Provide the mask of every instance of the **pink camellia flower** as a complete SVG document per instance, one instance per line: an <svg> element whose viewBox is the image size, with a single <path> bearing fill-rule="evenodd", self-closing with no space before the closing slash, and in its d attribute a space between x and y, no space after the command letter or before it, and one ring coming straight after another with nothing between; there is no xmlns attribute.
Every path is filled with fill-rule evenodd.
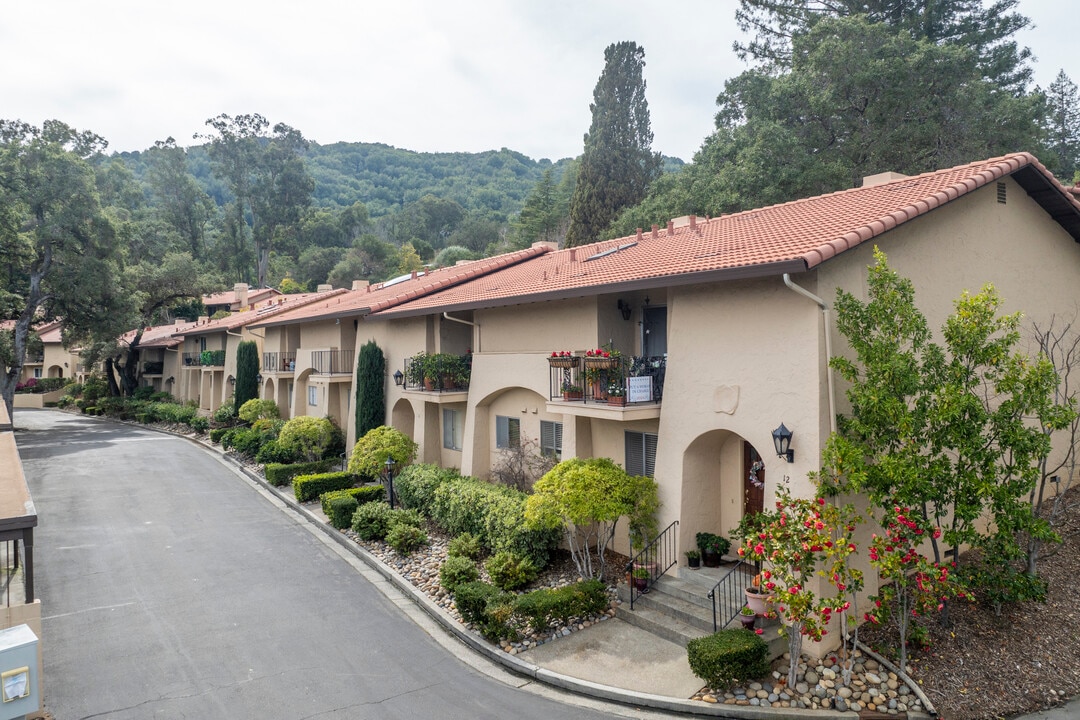
<svg viewBox="0 0 1080 720"><path fill-rule="evenodd" d="M825 504L825 499L823 498L818 498L817 501L819 505L824 506Z"/></svg>
<svg viewBox="0 0 1080 720"><path fill-rule="evenodd" d="M764 549L763 544L759 543L754 546L754 553L760 555L764 553Z"/></svg>
<svg viewBox="0 0 1080 720"><path fill-rule="evenodd" d="M759 635L763 634L763 629L761 628L756 628L755 631L756 634Z"/></svg>

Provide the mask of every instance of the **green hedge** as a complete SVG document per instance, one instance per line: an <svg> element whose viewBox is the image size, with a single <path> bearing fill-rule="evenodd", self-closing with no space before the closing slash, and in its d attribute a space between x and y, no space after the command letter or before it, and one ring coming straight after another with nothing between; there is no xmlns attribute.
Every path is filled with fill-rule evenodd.
<svg viewBox="0 0 1080 720"><path fill-rule="evenodd" d="M543 631L554 623L565 623L573 618L591 616L604 612L609 604L606 587L601 581L592 579L557 588L543 588L518 596L514 602L514 612L535 631Z"/></svg>
<svg viewBox="0 0 1080 720"><path fill-rule="evenodd" d="M479 577L479 571L475 562L466 557L458 556L448 556L441 567L439 575L442 587L452 593L460 586L466 583L478 581Z"/></svg>
<svg viewBox="0 0 1080 720"><path fill-rule="evenodd" d="M322 461L288 464L273 463L265 465L264 472L267 482L275 486L282 486L288 484L297 476L328 472L336 463L332 460L320 460Z"/></svg>
<svg viewBox="0 0 1080 720"><path fill-rule="evenodd" d="M525 527L524 518L525 493L504 486L500 486L430 465L413 465L405 469L395 481L395 490L403 505L417 510L426 515L451 535L470 533L478 538L483 546L492 552L507 551L528 559L538 568L546 566L561 537L560 531L552 529L531 530Z"/></svg>
<svg viewBox="0 0 1080 720"><path fill-rule="evenodd" d="M749 681L767 676L770 671L767 643L755 634L742 629L726 629L712 635L690 640L687 647L689 665L693 673L714 689L725 688L735 681Z"/></svg>
<svg viewBox="0 0 1080 720"><path fill-rule="evenodd" d="M332 526L338 529L344 529L350 527L354 513L360 505L381 500L385 497L385 489L380 485L373 485L328 492L320 495L322 509Z"/></svg>
<svg viewBox="0 0 1080 720"><path fill-rule="evenodd" d="M319 498L319 496L330 491L346 489L355 486L358 480L357 476L348 472L331 472L298 476L293 478L292 484L295 496L298 502L308 502Z"/></svg>

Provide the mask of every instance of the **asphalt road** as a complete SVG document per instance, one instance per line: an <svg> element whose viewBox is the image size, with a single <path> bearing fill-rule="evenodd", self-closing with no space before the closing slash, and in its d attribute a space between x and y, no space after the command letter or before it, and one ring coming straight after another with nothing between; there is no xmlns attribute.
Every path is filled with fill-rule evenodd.
<svg viewBox="0 0 1080 720"><path fill-rule="evenodd" d="M52 411L18 410L15 415L16 438L40 520L35 537L36 588L43 606L45 706L57 720L100 718L362 718L517 719L654 717L658 715L577 699L512 676L477 658L379 583L379 577L283 509L223 459L182 438L119 424Z"/></svg>

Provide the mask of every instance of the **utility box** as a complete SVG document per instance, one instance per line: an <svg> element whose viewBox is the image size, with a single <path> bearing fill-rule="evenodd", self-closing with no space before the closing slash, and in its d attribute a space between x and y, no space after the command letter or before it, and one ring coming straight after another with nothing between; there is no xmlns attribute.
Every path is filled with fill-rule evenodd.
<svg viewBox="0 0 1080 720"><path fill-rule="evenodd" d="M27 624L0 630L0 720L16 720L37 712L40 707L40 684L38 674L38 638Z"/></svg>

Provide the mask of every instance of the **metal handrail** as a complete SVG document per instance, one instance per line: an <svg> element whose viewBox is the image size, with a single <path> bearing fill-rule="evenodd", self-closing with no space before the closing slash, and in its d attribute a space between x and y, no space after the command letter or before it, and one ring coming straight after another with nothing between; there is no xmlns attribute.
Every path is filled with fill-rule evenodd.
<svg viewBox="0 0 1080 720"><path fill-rule="evenodd" d="M636 555L626 564L626 572L629 576L630 609L633 610L635 597L647 592L669 569L677 564L675 528L679 526L679 521L675 520L651 541ZM641 590L637 590L633 575L634 570L644 568L648 571L646 587Z"/></svg>
<svg viewBox="0 0 1080 720"><path fill-rule="evenodd" d="M721 627L725 627L737 617L740 610L746 603L743 593L746 587L751 586L753 577L760 572L760 564L739 560L714 586L709 592L708 596L712 603L713 628L716 633ZM718 605L721 600L727 601L725 605L731 612L722 624L718 624ZM744 582L737 584L738 578L744 578Z"/></svg>

